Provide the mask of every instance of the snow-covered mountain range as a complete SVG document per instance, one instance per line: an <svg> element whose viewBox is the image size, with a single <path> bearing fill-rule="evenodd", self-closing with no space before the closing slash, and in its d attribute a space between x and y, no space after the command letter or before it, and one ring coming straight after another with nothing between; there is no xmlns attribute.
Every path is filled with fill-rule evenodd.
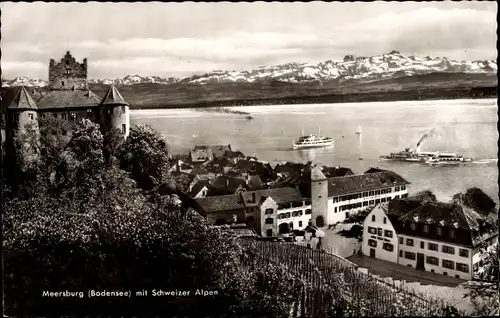
<svg viewBox="0 0 500 318"><path fill-rule="evenodd" d="M144 83L170 84L175 83L195 83L199 84L218 83L248 83L272 80L293 83L315 81L360 79L369 80L379 80L398 77L439 72L456 73L497 73L497 62L492 60L458 61L449 59L445 57L430 57L406 56L397 51L393 51L389 53L370 57L359 57L351 55L345 56L343 60L339 61L328 60L317 64L299 63L290 63L279 65L258 67L249 71L214 71L204 74L181 78L150 76L129 75L115 79L89 79L89 83L101 84L130 85ZM48 83L37 78L19 77L10 81L2 81L4 86L15 86L19 85L44 87Z"/></svg>

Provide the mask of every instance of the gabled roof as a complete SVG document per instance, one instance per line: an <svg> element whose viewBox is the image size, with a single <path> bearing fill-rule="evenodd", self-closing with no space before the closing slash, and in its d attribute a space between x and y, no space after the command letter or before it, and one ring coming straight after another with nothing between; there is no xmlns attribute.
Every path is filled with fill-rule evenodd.
<svg viewBox="0 0 500 318"><path fill-rule="evenodd" d="M382 171L378 172L365 174L331 178L328 179L328 196L331 197L346 194L388 187L405 185L410 183L402 177L394 172L390 171Z"/></svg>
<svg viewBox="0 0 500 318"><path fill-rule="evenodd" d="M193 196L197 195L205 186L209 190L211 186L208 180L200 180L193 186L189 194L192 196Z"/></svg>
<svg viewBox="0 0 500 318"><path fill-rule="evenodd" d="M245 204L248 206L258 205L262 201L269 197L273 199L277 204L281 203L294 202L303 200L301 193L297 189L289 187L282 187L284 188L266 189L245 192L241 194L245 201ZM253 202L253 194L255 194L255 202Z"/></svg>
<svg viewBox="0 0 500 318"><path fill-rule="evenodd" d="M103 98L101 104L101 105L108 106L118 105L129 106L129 103L124 100L124 99L119 92L117 88L113 85L112 84Z"/></svg>
<svg viewBox="0 0 500 318"><path fill-rule="evenodd" d="M219 176L213 181L212 186L214 188L224 190L223 192L230 193L234 193L238 188L238 187L242 186L243 188L248 190L249 188L244 179L232 177L224 176Z"/></svg>
<svg viewBox="0 0 500 318"><path fill-rule="evenodd" d="M14 87L3 90L2 99L3 99L4 109L8 109L27 110L29 109L34 110L38 109L37 103L36 103L31 95L23 85L19 87Z"/></svg>
<svg viewBox="0 0 500 318"><path fill-rule="evenodd" d="M226 211L244 209L245 207L239 195L231 194L227 195L213 196L203 198L199 198L195 199L198 204L206 213L220 211Z"/></svg>
<svg viewBox="0 0 500 318"><path fill-rule="evenodd" d="M353 171L349 168L343 167L337 166L339 167L324 167L322 170L323 174L327 177L330 178L337 177L341 177L345 176L354 175Z"/></svg>
<svg viewBox="0 0 500 318"><path fill-rule="evenodd" d="M190 151L190 158L193 163L206 161L210 160L213 160L213 156L212 151L210 148L194 148L196 149Z"/></svg>
<svg viewBox="0 0 500 318"><path fill-rule="evenodd" d="M53 90L44 94L37 102L40 109L62 109L66 108L87 107L97 107L101 102L101 98L91 91L89 90Z"/></svg>

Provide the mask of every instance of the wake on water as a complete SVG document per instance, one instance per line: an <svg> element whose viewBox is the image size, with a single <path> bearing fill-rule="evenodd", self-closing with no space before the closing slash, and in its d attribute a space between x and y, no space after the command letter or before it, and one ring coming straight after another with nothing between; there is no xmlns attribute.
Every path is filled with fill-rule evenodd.
<svg viewBox="0 0 500 318"><path fill-rule="evenodd" d="M478 164L487 164L496 163L498 162L498 158L490 158L492 159L487 159L475 160L469 163Z"/></svg>

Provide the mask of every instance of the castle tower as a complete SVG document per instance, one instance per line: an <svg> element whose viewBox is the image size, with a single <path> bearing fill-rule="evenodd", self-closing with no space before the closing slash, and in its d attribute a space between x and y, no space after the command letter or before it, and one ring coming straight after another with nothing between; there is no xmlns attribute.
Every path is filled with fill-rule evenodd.
<svg viewBox="0 0 500 318"><path fill-rule="evenodd" d="M318 227L322 227L328 225L328 180L321 170L319 166L317 165L312 168L310 173L311 191L312 210L311 212L312 224Z"/></svg>
<svg viewBox="0 0 500 318"><path fill-rule="evenodd" d="M130 123L129 103L125 101L115 86L111 85L109 89L103 98L100 106L101 110L101 127L106 131L107 131L113 128L117 128L121 131L125 138L129 135Z"/></svg>
<svg viewBox="0 0 500 318"><path fill-rule="evenodd" d="M13 88L5 92L4 96L2 96L2 100L5 113L6 135L7 147L15 146L15 151L21 151L25 155L36 155L36 150L39 139L38 116L38 107L30 94L24 86ZM18 138L20 138L25 142L21 144L14 144L13 141Z"/></svg>
<svg viewBox="0 0 500 318"><path fill-rule="evenodd" d="M87 89L87 58L83 59L83 63L78 63L68 50L66 54L60 61L58 64L52 58L49 63L49 89L54 90L83 90Z"/></svg>

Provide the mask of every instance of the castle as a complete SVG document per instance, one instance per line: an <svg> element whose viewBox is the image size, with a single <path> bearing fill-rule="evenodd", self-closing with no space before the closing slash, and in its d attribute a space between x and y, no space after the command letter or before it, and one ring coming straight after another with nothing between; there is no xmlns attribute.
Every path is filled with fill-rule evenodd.
<svg viewBox="0 0 500 318"><path fill-rule="evenodd" d="M52 59L49 63L49 80L48 91L36 91L23 86L2 88L1 93L1 133L2 143L11 141L16 134L26 132L27 127L38 130L38 119L50 116L75 123L83 119L87 119L99 124L103 133L115 128L119 129L124 136L128 136L130 124L129 103L125 101L115 86L111 84L103 99L88 89L87 68L87 59L83 59L83 63L78 63L68 50L59 63Z"/></svg>

